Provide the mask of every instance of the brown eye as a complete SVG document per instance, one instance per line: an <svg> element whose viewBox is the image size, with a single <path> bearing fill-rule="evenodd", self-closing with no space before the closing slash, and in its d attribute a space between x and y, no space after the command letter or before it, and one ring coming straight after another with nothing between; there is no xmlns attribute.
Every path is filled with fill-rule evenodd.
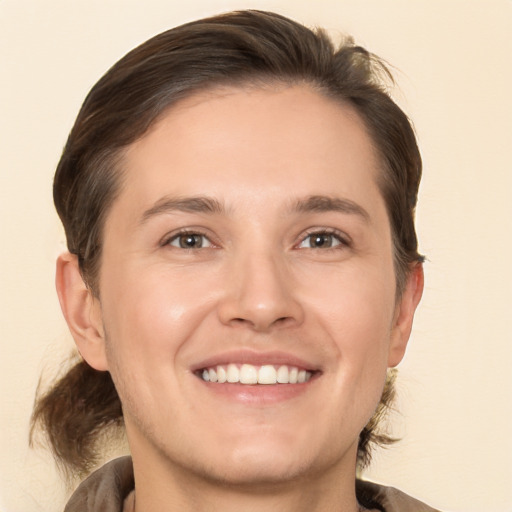
<svg viewBox="0 0 512 512"><path fill-rule="evenodd" d="M183 249L197 249L207 247L211 247L211 243L204 235L196 233L181 233L172 238L168 243L171 246Z"/></svg>
<svg viewBox="0 0 512 512"><path fill-rule="evenodd" d="M322 249L326 249L338 246L344 244L343 240L342 240L336 235L332 233L322 232L310 233L300 244L298 248Z"/></svg>

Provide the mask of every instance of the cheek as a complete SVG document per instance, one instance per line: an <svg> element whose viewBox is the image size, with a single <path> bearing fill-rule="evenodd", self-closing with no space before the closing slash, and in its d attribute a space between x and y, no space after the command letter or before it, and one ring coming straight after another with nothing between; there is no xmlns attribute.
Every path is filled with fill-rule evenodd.
<svg viewBox="0 0 512 512"><path fill-rule="evenodd" d="M213 300L208 291L215 288L199 276L191 276L186 272L171 272L164 267L150 267L146 269L129 269L121 270L124 279L120 279L114 274L104 282L102 293L102 308L106 331L109 336L110 343L116 347L116 353L126 354L128 359L139 363L144 360L162 357L170 361L175 359L181 347L209 314Z"/></svg>
<svg viewBox="0 0 512 512"><path fill-rule="evenodd" d="M378 269L366 268L354 268L339 272L332 272L328 275L329 279L317 280L314 288L309 287L309 292L304 294L304 298L324 321L331 331L343 335L343 339L352 340L365 347L371 346L389 337L395 306L395 284L392 272L383 272Z"/></svg>
<svg viewBox="0 0 512 512"><path fill-rule="evenodd" d="M109 369L128 416L142 425L146 414L141 407L143 403L147 408L158 407L154 401L159 395L156 390L168 389L173 391L174 395L179 395L180 375L184 366L179 364L182 349L205 314L207 306L198 303L197 291L177 280L170 279L160 272L144 272L131 270L123 272L124 280L114 279L105 280L102 296L102 307L106 337L106 351Z"/></svg>
<svg viewBox="0 0 512 512"><path fill-rule="evenodd" d="M329 341L337 357L336 364L344 370L339 373L340 385L363 383L369 384L370 381L380 382L384 377L387 367L389 345L395 305L394 280L391 272L387 274L370 268L363 272L358 269L338 275L332 271L329 281L324 280L321 287L316 286L305 298L309 305L308 309L313 312L320 329L328 334Z"/></svg>

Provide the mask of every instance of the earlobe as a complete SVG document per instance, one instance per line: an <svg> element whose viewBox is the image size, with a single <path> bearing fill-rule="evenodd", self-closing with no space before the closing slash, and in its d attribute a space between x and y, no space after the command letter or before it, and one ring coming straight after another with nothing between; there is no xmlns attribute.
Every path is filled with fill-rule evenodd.
<svg viewBox="0 0 512 512"><path fill-rule="evenodd" d="M388 367L394 367L398 365L404 356L411 331L415 312L422 296L424 285L424 280L423 267L422 263L415 263L411 269L407 278L406 286L396 307L389 350L388 363Z"/></svg>
<svg viewBox="0 0 512 512"><path fill-rule="evenodd" d="M83 281L79 268L77 256L67 252L58 256L56 268L56 286L61 308L71 333L80 353L90 366L101 371L108 370L105 349L105 338L102 321L100 303Z"/></svg>

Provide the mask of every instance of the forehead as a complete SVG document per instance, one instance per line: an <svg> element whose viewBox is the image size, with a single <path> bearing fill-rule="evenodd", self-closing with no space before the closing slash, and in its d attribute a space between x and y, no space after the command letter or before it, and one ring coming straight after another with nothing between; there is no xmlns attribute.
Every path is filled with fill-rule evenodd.
<svg viewBox="0 0 512 512"><path fill-rule="evenodd" d="M337 194L368 203L375 194L380 195L376 183L380 165L363 122L352 106L325 97L306 85L269 88L220 88L196 94L171 107L143 137L127 148L121 164L124 175L121 199L135 208L148 207L162 196L209 195L228 202L238 199L244 204L257 201L283 201L286 195L300 197L312 195Z"/></svg>

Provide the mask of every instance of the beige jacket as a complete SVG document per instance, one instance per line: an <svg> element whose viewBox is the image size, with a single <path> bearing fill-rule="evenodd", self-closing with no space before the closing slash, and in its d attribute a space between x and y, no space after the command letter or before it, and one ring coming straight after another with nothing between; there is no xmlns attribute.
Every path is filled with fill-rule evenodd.
<svg viewBox="0 0 512 512"><path fill-rule="evenodd" d="M134 488L134 480L132 463L130 457L122 457L108 463L88 477L77 489L66 506L63 512L122 512L124 500ZM358 481L356 485L358 499L363 506L387 512L440 512L428 506L394 488L381 486L370 482Z"/></svg>

